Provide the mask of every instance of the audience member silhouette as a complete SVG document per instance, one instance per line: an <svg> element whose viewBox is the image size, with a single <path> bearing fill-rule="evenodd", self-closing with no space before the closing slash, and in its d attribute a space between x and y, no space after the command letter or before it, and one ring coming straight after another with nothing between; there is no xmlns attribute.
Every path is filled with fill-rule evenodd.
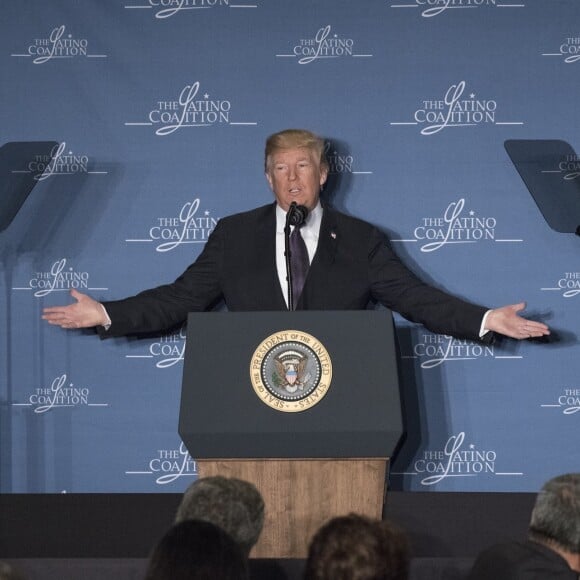
<svg viewBox="0 0 580 580"><path fill-rule="evenodd" d="M25 577L16 569L12 565L5 562L0 561L0 580L25 580Z"/></svg>
<svg viewBox="0 0 580 580"><path fill-rule="evenodd" d="M258 539L264 523L264 502L260 493L252 483L235 478L228 478L220 476L213 476L198 479L190 485L184 494L176 515L176 523L191 519L201 520L211 522L226 531L238 544L247 557Z"/></svg>
<svg viewBox="0 0 580 580"><path fill-rule="evenodd" d="M354 514L332 519L320 528L311 541L305 568L304 580L406 580L408 576L408 547L405 535L389 522L376 520Z"/></svg>
<svg viewBox="0 0 580 580"><path fill-rule="evenodd" d="M150 558L144 580L248 580L247 560L238 544L221 528L211 523L197 520L188 520L175 525L163 536L156 546Z"/></svg>
<svg viewBox="0 0 580 580"><path fill-rule="evenodd" d="M580 571L580 473L559 475L545 483L538 495L532 512L527 541L498 544L484 551L478 556L470 573L469 580L542 580L546 579L563 580L578 580Z"/></svg>

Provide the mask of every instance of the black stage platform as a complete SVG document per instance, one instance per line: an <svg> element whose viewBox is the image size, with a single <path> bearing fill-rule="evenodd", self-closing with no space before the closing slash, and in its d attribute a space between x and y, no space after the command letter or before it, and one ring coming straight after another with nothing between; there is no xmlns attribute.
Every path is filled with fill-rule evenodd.
<svg viewBox="0 0 580 580"><path fill-rule="evenodd" d="M181 494L92 494L42 495L9 494L0 496L0 559L14 562L27 574L28 580L108 578L112 580L137 580L142 577L148 554L157 540L171 524L180 499ZM411 580L435 579L458 580L464 577L475 555L484 548L496 542L524 537L536 494L494 493L469 493L389 492L385 515L407 530L410 538L412 554ZM298 560L278 561L262 560L254 563L257 572L253 577L292 580L300 578L303 562Z"/></svg>

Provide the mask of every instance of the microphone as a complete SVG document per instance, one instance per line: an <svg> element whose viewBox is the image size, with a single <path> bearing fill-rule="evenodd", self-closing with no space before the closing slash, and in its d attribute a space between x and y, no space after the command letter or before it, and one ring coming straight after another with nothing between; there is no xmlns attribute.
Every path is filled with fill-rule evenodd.
<svg viewBox="0 0 580 580"><path fill-rule="evenodd" d="M288 211L286 218L286 225L290 225L294 226L299 227L304 223L308 215L308 208L303 205L299 205L298 206L296 202L292 202Z"/></svg>

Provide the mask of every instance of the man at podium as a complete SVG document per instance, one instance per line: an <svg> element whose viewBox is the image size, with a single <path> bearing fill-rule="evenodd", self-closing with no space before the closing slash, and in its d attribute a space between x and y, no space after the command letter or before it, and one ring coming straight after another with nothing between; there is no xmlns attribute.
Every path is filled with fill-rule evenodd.
<svg viewBox="0 0 580 580"><path fill-rule="evenodd" d="M221 219L212 233L198 259L173 283L147 290L127 299L100 303L89 296L72 290L74 304L44 308L43 318L51 324L67 329L95 327L102 338L134 334L166 331L185 321L189 312L204 311L223 300L230 311L307 310L364 310L370 301L376 301L435 332L470 340L490 341L496 332L519 340L549 335L546 324L525 319L517 314L526 307L524 303L490 309L464 301L424 283L403 265L392 249L386 236L375 227L363 221L338 212L320 203L320 192L327 179L329 168L324 153L324 140L309 131L290 129L271 135L266 141L265 160L266 178L274 194L275 203Z"/></svg>

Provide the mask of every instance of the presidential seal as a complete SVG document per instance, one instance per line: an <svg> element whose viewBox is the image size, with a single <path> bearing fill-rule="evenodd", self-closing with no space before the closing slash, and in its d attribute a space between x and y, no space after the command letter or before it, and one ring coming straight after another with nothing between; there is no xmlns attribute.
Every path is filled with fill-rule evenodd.
<svg viewBox="0 0 580 580"><path fill-rule="evenodd" d="M250 376L252 385L257 395L263 403L279 411L288 412L297 412L306 410L320 402L329 389L332 377L332 363L326 348L313 336L304 332L295 330L282 330L266 338L255 350L250 363Z"/></svg>

